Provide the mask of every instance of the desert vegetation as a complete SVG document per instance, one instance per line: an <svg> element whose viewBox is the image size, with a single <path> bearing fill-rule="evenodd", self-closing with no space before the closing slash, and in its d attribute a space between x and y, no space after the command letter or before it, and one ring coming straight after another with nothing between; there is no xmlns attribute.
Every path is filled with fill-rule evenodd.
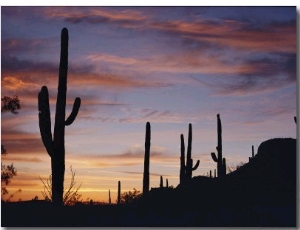
<svg viewBox="0 0 300 230"><path fill-rule="evenodd" d="M9 227L21 226L26 227L51 227L55 226L68 227L131 226L164 226L173 227L177 226L228 227L259 227L263 226L274 227L291 227L296 225L296 140L291 138L280 138L263 141L260 145L255 156L253 147L249 162L232 167L228 167L223 152L221 114L216 114L217 154L211 151L211 158L217 164L213 174L211 169L208 176L193 176L193 172L201 166L199 158L195 163L192 157L192 124L188 124L188 135L187 148L185 148L184 135L180 134L180 148L178 152L179 166L179 184L175 186L169 186L167 178L165 183L161 175L159 187L150 188L151 137L151 127L150 122L146 122L143 182L143 190L122 191L122 181L116 180L118 195L116 202L112 205L110 190L108 192L108 202L104 204L98 204L91 199L85 203L80 198L80 185L76 185L74 172L71 167L72 179L69 189L64 189L65 157L65 126L71 125L77 116L81 102L80 98L75 99L72 112L65 120L67 82L68 50L68 31L65 27L61 33L61 53L59 73L58 94L57 98L54 131L52 136L48 89L44 85L38 95L39 124L42 141L51 160L52 173L46 181L41 179L44 187L43 194L43 200L34 199L27 202L2 202L2 226ZM10 168L5 181L9 184L9 179L16 175L16 171ZM13 104L14 112L19 108Z"/></svg>

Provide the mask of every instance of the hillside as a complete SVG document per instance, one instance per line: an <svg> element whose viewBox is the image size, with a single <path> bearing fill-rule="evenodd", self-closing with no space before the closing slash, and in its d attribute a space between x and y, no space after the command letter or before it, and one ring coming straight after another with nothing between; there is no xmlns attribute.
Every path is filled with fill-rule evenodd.
<svg viewBox="0 0 300 230"><path fill-rule="evenodd" d="M2 203L2 226L78 226L114 226L118 227L129 226L173 226L232 227L291 227L296 226L296 140L289 138L285 139L273 139L265 141L259 146L257 155L249 162L237 170L227 175L223 178L212 178L200 176L193 177L189 184L175 188L157 188L150 191L149 195L127 205L107 205L97 206L86 205L58 208L44 202L38 202Z"/></svg>

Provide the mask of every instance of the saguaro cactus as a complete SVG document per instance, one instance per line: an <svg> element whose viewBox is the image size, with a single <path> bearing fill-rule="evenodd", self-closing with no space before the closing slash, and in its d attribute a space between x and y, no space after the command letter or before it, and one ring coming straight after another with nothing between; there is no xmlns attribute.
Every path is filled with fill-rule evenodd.
<svg viewBox="0 0 300 230"><path fill-rule="evenodd" d="M111 194L109 189L109 204L111 204Z"/></svg>
<svg viewBox="0 0 300 230"><path fill-rule="evenodd" d="M181 141L181 149L180 166L180 184L183 184L185 180L186 176L185 171L185 147L184 138L183 134L180 135Z"/></svg>
<svg viewBox="0 0 300 230"><path fill-rule="evenodd" d="M54 135L52 137L48 89L44 85L38 95L39 124L40 131L43 143L51 159L52 179L52 202L57 205L63 205L63 199L65 163L65 125L71 125L77 116L81 103L81 99L77 97L74 102L73 108L71 113L67 119L65 119L66 98L67 86L68 57L68 30L64 28L61 33L61 48L60 59L59 74L58 89L56 105L56 109L54 129Z"/></svg>
<svg viewBox="0 0 300 230"><path fill-rule="evenodd" d="M168 188L169 187L168 180L167 178L166 180L166 188Z"/></svg>
<svg viewBox="0 0 300 230"><path fill-rule="evenodd" d="M149 193L149 172L150 154L151 136L151 127L149 122L147 122L146 125L145 143L145 150L144 163L144 167L143 184L143 195L145 195Z"/></svg>
<svg viewBox="0 0 300 230"><path fill-rule="evenodd" d="M121 202L121 183L122 182L118 181L118 193L117 204L120 204Z"/></svg>
<svg viewBox="0 0 300 230"><path fill-rule="evenodd" d="M217 116L217 127L218 141L218 145L216 148L216 149L218 153L218 157L216 157L216 155L213 151L211 154L212 158L216 163L217 161L217 171L218 177L221 177L226 175L226 159L224 158L222 158L222 131L220 115L218 113Z"/></svg>
<svg viewBox="0 0 300 230"><path fill-rule="evenodd" d="M251 159L252 160L254 157L254 146L252 144L252 157L249 157L249 163Z"/></svg>
<svg viewBox="0 0 300 230"><path fill-rule="evenodd" d="M185 152L184 154L185 149L184 140L183 134L181 134L181 148L180 167L180 184L184 183L186 181L191 179L192 177L192 171L196 170L198 167L200 163L200 160L197 160L197 162L193 168L193 159L191 158L192 146L192 126L193 125L189 124L188 143L187 152L186 163L183 161L185 161L184 156L185 158Z"/></svg>
<svg viewBox="0 0 300 230"><path fill-rule="evenodd" d="M163 176L161 174L160 179L160 188L163 188Z"/></svg>

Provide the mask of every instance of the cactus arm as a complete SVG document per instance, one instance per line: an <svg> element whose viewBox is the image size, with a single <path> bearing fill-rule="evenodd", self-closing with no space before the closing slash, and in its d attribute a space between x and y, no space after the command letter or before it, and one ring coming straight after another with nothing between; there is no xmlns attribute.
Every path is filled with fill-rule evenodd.
<svg viewBox="0 0 300 230"><path fill-rule="evenodd" d="M218 158L217 158L215 153L213 152L211 153L212 159L216 162L218 162Z"/></svg>
<svg viewBox="0 0 300 230"><path fill-rule="evenodd" d="M81 103L81 99L78 97L77 97L74 102L72 111L71 113L65 122L66 127L67 126L72 124L76 117L78 113Z"/></svg>
<svg viewBox="0 0 300 230"><path fill-rule="evenodd" d="M52 143L51 123L50 113L49 102L49 97L48 90L46 86L43 86L40 91L38 95L38 100L39 120L39 126L42 139L44 145L50 157L52 157L52 150L53 152Z"/></svg>
<svg viewBox="0 0 300 230"><path fill-rule="evenodd" d="M200 163L200 160L197 160L197 162L193 168L192 167L192 171L196 170L198 167Z"/></svg>

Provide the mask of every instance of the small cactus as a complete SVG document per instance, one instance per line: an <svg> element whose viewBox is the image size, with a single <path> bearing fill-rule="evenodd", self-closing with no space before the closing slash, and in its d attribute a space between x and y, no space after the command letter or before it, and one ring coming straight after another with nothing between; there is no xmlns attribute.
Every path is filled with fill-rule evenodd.
<svg viewBox="0 0 300 230"><path fill-rule="evenodd" d="M255 155L254 152L254 146L252 144L252 157L249 157L249 162L253 159Z"/></svg>
<svg viewBox="0 0 300 230"><path fill-rule="evenodd" d="M160 176L160 188L163 188L163 176Z"/></svg>

